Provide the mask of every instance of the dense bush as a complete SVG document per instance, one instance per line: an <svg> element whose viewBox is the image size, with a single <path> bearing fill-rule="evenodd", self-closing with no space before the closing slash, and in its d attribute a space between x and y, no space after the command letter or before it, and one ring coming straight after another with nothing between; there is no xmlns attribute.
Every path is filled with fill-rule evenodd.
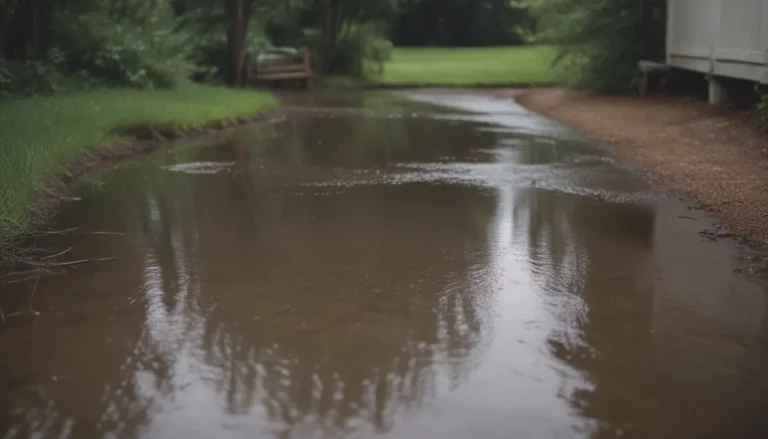
<svg viewBox="0 0 768 439"><path fill-rule="evenodd" d="M43 34L28 36L30 41L8 41L0 58L0 95L26 95L97 86L111 86L145 88L168 88L176 85L191 74L191 65L187 58L191 33L179 25L168 2L144 0L129 1L119 0L83 0L59 3L46 16L33 19L44 20L47 26ZM18 9L17 14L4 18L12 24L11 30L19 28L28 18ZM10 32L5 38L20 36Z"/></svg>
<svg viewBox="0 0 768 439"><path fill-rule="evenodd" d="M664 51L665 21L663 3L643 2L635 0L611 0L598 2L590 0L529 0L529 6L538 13L540 32L538 36L539 40L557 45L561 50L555 62L560 64L565 78L572 86L589 91L608 93L628 91L632 86L637 70L637 62L642 59L654 60L663 59Z"/></svg>
<svg viewBox="0 0 768 439"><path fill-rule="evenodd" d="M171 10L159 4L139 15L116 16L103 8L85 13L65 11L57 14L54 21L55 45L64 55L67 72L82 72L109 85L148 88L166 88L174 86L191 73L191 64L186 60L189 35L177 27Z"/></svg>
<svg viewBox="0 0 768 439"><path fill-rule="evenodd" d="M347 75L360 78L380 74L383 70L384 63L391 58L392 43L383 37L380 26L373 23L355 23L347 26L340 35L329 58L328 72L332 74Z"/></svg>
<svg viewBox="0 0 768 439"><path fill-rule="evenodd" d="M49 59L24 62L0 60L0 97L17 96L27 96L42 93L51 93L67 89L76 88L78 84L86 84L90 82L88 77L70 78L64 75L56 64Z"/></svg>
<svg viewBox="0 0 768 439"><path fill-rule="evenodd" d="M392 42L383 38L374 38L368 43L366 57L373 70L373 74L378 75L382 75L384 68L384 64L391 59L394 46Z"/></svg>

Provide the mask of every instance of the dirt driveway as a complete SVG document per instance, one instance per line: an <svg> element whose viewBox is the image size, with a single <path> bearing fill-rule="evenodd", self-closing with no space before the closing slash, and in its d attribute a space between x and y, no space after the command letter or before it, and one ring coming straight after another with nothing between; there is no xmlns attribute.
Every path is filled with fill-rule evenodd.
<svg viewBox="0 0 768 439"><path fill-rule="evenodd" d="M749 114L744 112L715 110L703 102L664 97L645 99L629 97L604 97L586 96L559 89L538 89L534 90L496 90L495 95L512 96L521 104L535 111L563 121L591 136L612 145L617 158L647 169L665 186L686 197L725 220L731 232L768 245L768 136L753 128L749 122Z"/></svg>

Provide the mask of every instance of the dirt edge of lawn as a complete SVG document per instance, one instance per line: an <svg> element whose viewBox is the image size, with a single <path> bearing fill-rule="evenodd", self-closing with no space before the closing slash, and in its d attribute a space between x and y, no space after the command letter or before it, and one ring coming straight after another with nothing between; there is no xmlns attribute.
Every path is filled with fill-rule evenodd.
<svg viewBox="0 0 768 439"><path fill-rule="evenodd" d="M210 138L246 125L256 125L270 123L283 117L283 112L279 106L274 109L251 116L214 121L190 128L165 132L148 131L134 134L110 146L101 147L93 151L82 154L68 165L66 171L51 178L49 182L42 190L37 202L30 206L31 217L29 221L31 233L17 237L14 244L0 262L0 274L12 270L19 256L32 253L34 259L34 250L27 244L44 231L51 219L55 215L63 201L63 197L81 182L89 175L115 166L124 161L150 154L159 150L171 147L179 141Z"/></svg>

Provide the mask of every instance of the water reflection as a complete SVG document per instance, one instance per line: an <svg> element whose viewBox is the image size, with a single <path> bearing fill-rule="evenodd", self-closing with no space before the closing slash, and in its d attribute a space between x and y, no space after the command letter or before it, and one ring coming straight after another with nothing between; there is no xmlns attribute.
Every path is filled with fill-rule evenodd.
<svg viewBox="0 0 768 439"><path fill-rule="evenodd" d="M182 215L171 203L156 202L158 218L146 220L171 227L148 227L143 243L147 333L139 342L136 357L157 359L151 380L142 379L142 373L134 372L131 380L140 395L152 395L155 412L167 412L160 408L188 395L207 401L222 399L223 424L238 422L227 417L253 415L280 434L304 436L316 429L330 437L359 430L388 431L397 418L420 406L435 390L435 362L443 363L445 377L454 385L466 377L467 360L484 340L484 311L478 306L484 293L482 285L465 278L484 265L483 213L492 208L492 199L457 196L449 190L426 189L420 197L397 191L343 195L314 203L290 196L266 206L249 197L263 215L258 226L265 231L254 244L241 239L249 218L209 211L207 203ZM424 230L418 216L432 217L436 212L420 209L429 197L429 206L452 205L467 214L431 230ZM212 426L210 413L199 419L187 402L174 410L188 413L188 423L198 419ZM170 422L156 418L149 422L159 436L175 431L162 431ZM392 226L405 206L417 219ZM423 251L394 258L392 253L405 245ZM323 229L343 226L346 236L332 236ZM359 209L367 201L378 210ZM444 264L438 272L432 265L437 260ZM433 202L449 196L451 203ZM247 180L247 172L233 178ZM202 234L198 223L208 223ZM377 229L377 236L365 236Z"/></svg>
<svg viewBox="0 0 768 439"><path fill-rule="evenodd" d="M239 164L233 174L206 176L205 180L189 175L149 175L150 185L134 184L146 178L146 169L128 170L116 178L114 193L131 209L103 224L115 227L119 222L130 235L134 249L112 268L117 287L141 282L136 292L124 291L144 307L133 314L143 318L117 358L123 358L117 380L81 382L78 400L103 413L96 424L74 423L73 437L102 435L167 437L190 431L215 433L220 427L264 429L279 436L294 437L318 433L329 438L357 432L384 432L436 394L437 387L459 385L481 355L490 330L486 306L488 291L484 288L487 238L485 231L492 215L493 197L468 190L431 186L352 191L330 197L305 197L264 187L259 171L265 163L297 165L311 159L281 144L283 157L274 158L274 148L253 149L246 133L223 148L201 150L196 161L233 159ZM82 418L70 394L44 418L60 420L44 428L28 425L31 430L61 433L67 420ZM110 201L111 190L70 215L89 218ZM91 251L109 252L102 242L94 242ZM88 381L80 372L68 370L79 381ZM73 291L85 280L74 277ZM447 219L434 224L435 216Z"/></svg>
<svg viewBox="0 0 768 439"><path fill-rule="evenodd" d="M0 413L4 437L372 437L511 437L675 438L709 434L756 438L768 430L759 415L768 405L766 297L732 273L729 244L701 243L678 203L657 197L646 184L616 167L586 140L508 103L484 98L425 93L412 95L416 105L378 94L288 98L290 105L333 105L328 112L297 108L284 122L240 131L211 145L181 147L103 176L103 188L63 211L56 227L119 231L125 236L53 236L45 245L75 246L77 255L118 256L118 260L40 281L34 306L43 314L8 321L0 340L0 399L9 408ZM5 287L0 304L6 310L27 309L30 285ZM461 111L434 107L447 100Z"/></svg>
<svg viewBox="0 0 768 439"><path fill-rule="evenodd" d="M702 244L693 226L668 219L690 213L676 203L662 200L655 206L586 202L566 194L525 189L516 193L513 211L516 227L524 232L517 236L519 248L527 248L530 273L550 301L553 313L557 315L561 326L550 333L547 342L552 355L580 378L564 395L582 419L591 420L577 429L594 438L645 437L734 437L757 438L768 434L768 425L761 413L768 405L768 374L754 368L755 356L763 358L766 352L766 297L732 275L732 261L727 252L719 252ZM685 291L696 295L681 301L676 297ZM718 321L702 325L708 312ZM710 310L696 309L703 305Z"/></svg>

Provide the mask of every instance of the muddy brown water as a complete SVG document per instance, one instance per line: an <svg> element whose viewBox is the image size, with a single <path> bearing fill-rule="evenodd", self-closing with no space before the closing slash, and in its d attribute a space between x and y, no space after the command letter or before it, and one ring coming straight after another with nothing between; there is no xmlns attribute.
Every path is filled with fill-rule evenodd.
<svg viewBox="0 0 768 439"><path fill-rule="evenodd" d="M417 91L334 95L285 95L287 117L272 124L246 128L205 144L191 143L124 165L83 185L59 214L55 230L77 229L42 237L36 245L62 254L45 261L116 257L113 261L90 262L60 275L2 284L0 335L0 437L7 438L762 438L768 437L768 323L766 293L739 275L732 242L704 240L697 232L712 225L708 218L657 191L633 173L618 166L590 140L507 101L464 92Z"/></svg>

